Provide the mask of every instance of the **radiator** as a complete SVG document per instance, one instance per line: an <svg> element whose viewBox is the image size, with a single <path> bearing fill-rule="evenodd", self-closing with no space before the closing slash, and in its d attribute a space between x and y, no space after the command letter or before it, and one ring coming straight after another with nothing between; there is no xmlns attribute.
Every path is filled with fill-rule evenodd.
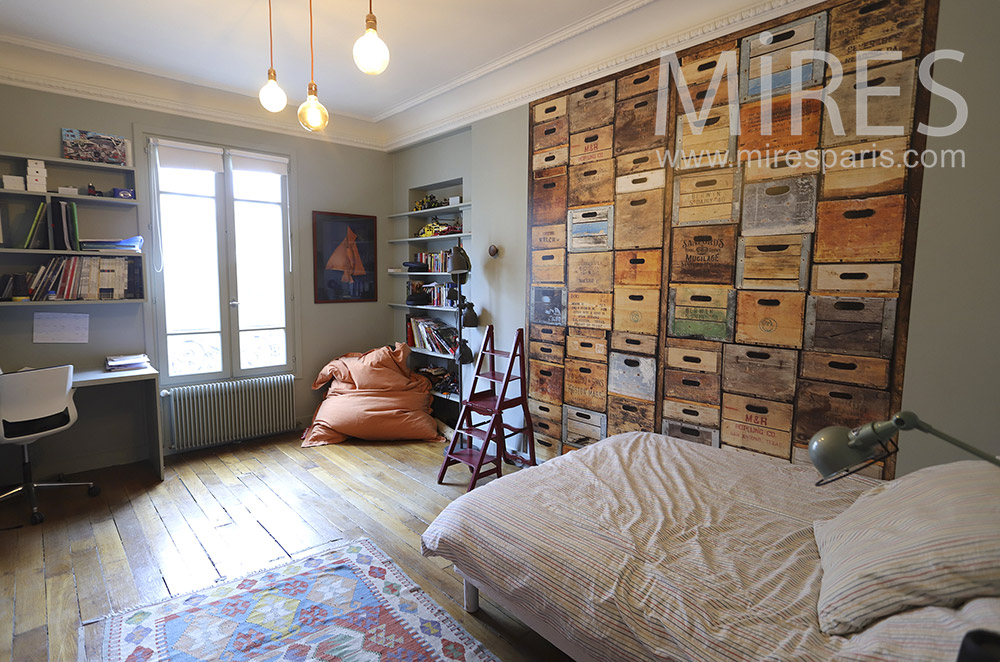
<svg viewBox="0 0 1000 662"><path fill-rule="evenodd" d="M290 430L295 427L293 398L294 375L290 374L277 375L177 387L161 391L161 395L167 397L170 426L170 448L174 450L188 450L259 437Z"/></svg>

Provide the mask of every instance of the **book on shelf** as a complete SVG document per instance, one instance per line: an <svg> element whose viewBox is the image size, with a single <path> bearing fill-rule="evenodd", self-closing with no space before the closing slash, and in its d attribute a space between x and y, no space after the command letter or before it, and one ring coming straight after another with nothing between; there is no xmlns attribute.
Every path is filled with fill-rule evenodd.
<svg viewBox="0 0 1000 662"><path fill-rule="evenodd" d="M408 343L412 334L412 347L442 354L454 355L458 347L457 336L457 330L438 319L429 317L409 317L409 323L412 333L408 333Z"/></svg>
<svg viewBox="0 0 1000 662"><path fill-rule="evenodd" d="M12 292L10 296L24 296L33 301L56 300L62 301L85 300L91 301L102 300L144 299L144 287L140 260L136 257L114 256L54 256L45 264L39 265L36 271L21 275L24 284L22 293ZM14 274L16 287L18 274Z"/></svg>
<svg viewBox="0 0 1000 662"><path fill-rule="evenodd" d="M45 211L46 205L44 201L39 203L33 222L25 239L22 245L22 249L41 248L47 247L41 245L41 237L46 223L41 221Z"/></svg>
<svg viewBox="0 0 1000 662"><path fill-rule="evenodd" d="M78 242L81 250L88 251L104 252L109 251L129 251L140 252L143 244L143 239L140 235L124 239L82 239Z"/></svg>
<svg viewBox="0 0 1000 662"><path fill-rule="evenodd" d="M132 370L146 368L150 367L149 357L145 354L132 354L128 355L118 355L106 357L106 370L113 371Z"/></svg>

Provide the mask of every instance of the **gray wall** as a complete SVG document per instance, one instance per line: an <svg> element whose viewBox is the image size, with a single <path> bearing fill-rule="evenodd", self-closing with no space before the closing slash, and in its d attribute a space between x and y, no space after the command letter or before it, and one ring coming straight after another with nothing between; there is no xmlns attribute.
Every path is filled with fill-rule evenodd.
<svg viewBox="0 0 1000 662"><path fill-rule="evenodd" d="M146 132L290 155L292 168L290 198L293 239L293 292L298 304L294 325L296 336L296 414L302 426L307 424L321 396L310 389L313 378L327 361L348 351L364 351L389 340L389 312L384 303L314 304L312 268L312 210L378 215L378 238L386 238L385 216L391 208L391 156L376 151L275 134L21 88L0 85L0 151L59 157L61 127L97 130L132 137L135 146L137 190L148 190L148 175L139 137ZM0 308L0 367L5 371L70 361L82 367L99 368L108 354L148 351L153 356L155 337L152 324L152 305L61 306L58 311L91 313L89 345L33 345L31 341L32 312L54 310L37 307L23 309ZM32 449L40 475L85 469L98 464L119 464L144 457L144 447L136 445L129 430L116 429L112 420L106 434L95 434L89 426L82 438L69 432ZM382 299L388 288L384 244L379 251L379 294ZM13 449L0 449L0 482L12 481L8 460ZM148 239L149 206L140 205L138 230Z"/></svg>

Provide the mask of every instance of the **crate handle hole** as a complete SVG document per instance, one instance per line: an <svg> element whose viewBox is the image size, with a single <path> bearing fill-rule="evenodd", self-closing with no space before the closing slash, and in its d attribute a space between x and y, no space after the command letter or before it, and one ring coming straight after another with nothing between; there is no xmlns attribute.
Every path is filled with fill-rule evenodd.
<svg viewBox="0 0 1000 662"><path fill-rule="evenodd" d="M598 171L596 170L588 170L583 173L583 176L588 177L596 175Z"/></svg>
<svg viewBox="0 0 1000 662"><path fill-rule="evenodd" d="M856 219L867 218L871 217L875 215L875 210L871 209L862 209L860 210L848 210L843 213L843 217L847 219Z"/></svg>
<svg viewBox="0 0 1000 662"><path fill-rule="evenodd" d="M594 347L593 343L589 342L580 342L580 346L584 348L592 348Z"/></svg>
<svg viewBox="0 0 1000 662"><path fill-rule="evenodd" d="M542 429L549 430L551 426L543 421L537 421L536 423L537 427L541 428Z"/></svg>
<svg viewBox="0 0 1000 662"><path fill-rule="evenodd" d="M780 306L780 300L776 299L758 299L758 305L769 307L773 307Z"/></svg>
<svg viewBox="0 0 1000 662"><path fill-rule="evenodd" d="M873 161L878 158L881 154L881 152L877 150L867 150L858 152L852 155L852 161L865 161L869 159Z"/></svg>
<svg viewBox="0 0 1000 662"><path fill-rule="evenodd" d="M592 373L592 369L584 367L580 367L578 371L584 374L590 374Z"/></svg>
<svg viewBox="0 0 1000 662"><path fill-rule="evenodd" d="M717 60L712 60L701 64L697 67L697 71L701 72L713 68L717 65Z"/></svg>
<svg viewBox="0 0 1000 662"><path fill-rule="evenodd" d="M699 100L703 100L707 95L708 90L703 90L697 93L696 92L695 98Z"/></svg>
<svg viewBox="0 0 1000 662"><path fill-rule="evenodd" d="M589 212L585 212L581 214L582 219L583 218L596 218L597 216L597 212L591 211Z"/></svg>
<svg viewBox="0 0 1000 662"><path fill-rule="evenodd" d="M548 114L556 111L557 110L557 106L555 104L544 109L543 114Z"/></svg>
<svg viewBox="0 0 1000 662"><path fill-rule="evenodd" d="M885 83L887 79L883 76L879 76L866 82L862 81L855 84L854 87L856 89L863 89L880 86Z"/></svg>
<svg viewBox="0 0 1000 662"><path fill-rule="evenodd" d="M634 295L629 295L629 299L633 301L643 301L645 297L646 296L642 295L632 294Z"/></svg>
<svg viewBox="0 0 1000 662"><path fill-rule="evenodd" d="M715 117L711 117L704 121L703 127L711 126L721 121L721 116L717 116Z"/></svg>
<svg viewBox="0 0 1000 662"><path fill-rule="evenodd" d="M546 189L550 189L555 187L556 185L555 183L549 182L551 183L547 183L543 184L543 188Z"/></svg>
<svg viewBox="0 0 1000 662"><path fill-rule="evenodd" d="M633 359L625 359L624 364L630 367L638 367L641 363L637 360Z"/></svg>
<svg viewBox="0 0 1000 662"><path fill-rule="evenodd" d="M583 94L583 98L590 99L599 94L599 89L595 89L587 91Z"/></svg>
<svg viewBox="0 0 1000 662"><path fill-rule="evenodd" d="M629 412L634 413L638 412L638 408L632 405L627 404L623 404L625 405L622 405L622 409Z"/></svg>
<svg viewBox="0 0 1000 662"><path fill-rule="evenodd" d="M758 414L766 415L770 411L767 407L756 405L749 404L745 406L747 411Z"/></svg>
<svg viewBox="0 0 1000 662"><path fill-rule="evenodd" d="M685 415L692 416L696 417L700 415L700 414L697 410L689 409L686 408L681 410Z"/></svg>
<svg viewBox="0 0 1000 662"><path fill-rule="evenodd" d="M828 395L833 398L847 400L852 400L853 396L849 393L832 391Z"/></svg>
<svg viewBox="0 0 1000 662"><path fill-rule="evenodd" d="M701 435L697 429L689 427L681 426L680 429L681 433L690 437L698 437Z"/></svg>
<svg viewBox="0 0 1000 662"><path fill-rule="evenodd" d="M696 388L701 386L701 382L697 380L693 379L683 379L682 382L683 385Z"/></svg>
<svg viewBox="0 0 1000 662"><path fill-rule="evenodd" d="M745 355L749 358L761 360L766 360L771 358L770 354L766 352L752 351L748 351Z"/></svg>
<svg viewBox="0 0 1000 662"><path fill-rule="evenodd" d="M834 309L845 311L860 311L865 309L865 303L858 301L838 301L833 304Z"/></svg>
<svg viewBox="0 0 1000 662"><path fill-rule="evenodd" d="M650 76L651 75L647 74L636 78L632 81L633 85L638 85L646 82L650 80Z"/></svg>
<svg viewBox="0 0 1000 662"><path fill-rule="evenodd" d="M544 135L548 136L553 134L557 131L555 127L550 127L544 131Z"/></svg>
<svg viewBox="0 0 1000 662"><path fill-rule="evenodd" d="M697 235L692 238L697 243L704 242L708 242L712 240L712 235Z"/></svg>
<svg viewBox="0 0 1000 662"><path fill-rule="evenodd" d="M544 261L550 261L555 259L554 255L548 254L550 255L544 255L540 258Z"/></svg>
<svg viewBox="0 0 1000 662"><path fill-rule="evenodd" d="M640 184L645 183L649 180L648 179L647 177L640 177L636 178L633 178L631 183L634 184Z"/></svg>
<svg viewBox="0 0 1000 662"><path fill-rule="evenodd" d="M634 257L629 260L630 264L645 264L645 259L643 258Z"/></svg>
<svg viewBox="0 0 1000 662"><path fill-rule="evenodd" d="M579 418L586 419L584 420L589 420L591 419L591 415L581 412L574 412L574 415Z"/></svg>
<svg viewBox="0 0 1000 662"><path fill-rule="evenodd" d="M633 165L637 165L645 163L649 161L649 157L647 156L641 156L643 157L638 157L632 160Z"/></svg>
<svg viewBox="0 0 1000 662"><path fill-rule="evenodd" d="M717 184L717 179L708 179L706 180L701 180L695 183L695 187L699 188L713 186Z"/></svg>
<svg viewBox="0 0 1000 662"><path fill-rule="evenodd" d="M647 203L647 199L643 198L642 199L634 200L630 202L630 206L639 206L643 205Z"/></svg>
<svg viewBox="0 0 1000 662"><path fill-rule="evenodd" d="M545 353L551 353L553 350L550 348L543 346L539 348L540 352Z"/></svg>
<svg viewBox="0 0 1000 662"><path fill-rule="evenodd" d="M626 338L625 341L626 344L634 345L638 345L642 343L639 340L631 338Z"/></svg>
<svg viewBox="0 0 1000 662"><path fill-rule="evenodd" d="M770 245L761 245L757 247L760 252L781 252L789 249L791 245L787 244L774 244Z"/></svg>
<svg viewBox="0 0 1000 662"><path fill-rule="evenodd" d="M553 373L551 371L547 370L541 370L539 371L541 375L547 377L551 377Z"/></svg>
<svg viewBox="0 0 1000 662"><path fill-rule="evenodd" d="M553 155L549 155L542 159L546 162L549 162L555 160L557 156Z"/></svg>
<svg viewBox="0 0 1000 662"><path fill-rule="evenodd" d="M769 167L773 169L778 169L787 167L791 167L793 165L787 158L779 160L776 160L771 163Z"/></svg>
<svg viewBox="0 0 1000 662"><path fill-rule="evenodd" d="M788 30L772 37L771 44L774 44L789 40L795 35L795 29L791 30Z"/></svg>
<svg viewBox="0 0 1000 662"><path fill-rule="evenodd" d="M600 138L597 134L586 137L584 140L585 143L591 143L596 141Z"/></svg>
<svg viewBox="0 0 1000 662"><path fill-rule="evenodd" d="M866 280L869 278L869 274L866 272L842 272L839 277L842 280Z"/></svg>
<svg viewBox="0 0 1000 662"><path fill-rule="evenodd" d="M713 301L713 297L707 295L699 294L695 294L690 297L692 301L701 302L709 302Z"/></svg>
<svg viewBox="0 0 1000 662"><path fill-rule="evenodd" d="M835 361L831 361L827 364L830 368L838 370L848 370L852 371L857 369L857 364L855 363L843 362Z"/></svg>
<svg viewBox="0 0 1000 662"><path fill-rule="evenodd" d="M553 334L554 332L553 330L549 329L542 329L539 331L543 334Z"/></svg>
<svg viewBox="0 0 1000 662"><path fill-rule="evenodd" d="M790 187L786 185L780 186L775 186L765 189L765 194L770 196L774 196L785 195L790 191Z"/></svg>
<svg viewBox="0 0 1000 662"><path fill-rule="evenodd" d="M682 357L682 361L694 364L698 364L702 363L702 359L700 357L687 355Z"/></svg>
<svg viewBox="0 0 1000 662"><path fill-rule="evenodd" d="M881 0L876 2L871 3L859 9L858 13L862 15L881 9L885 7L889 4L889 0Z"/></svg>
<svg viewBox="0 0 1000 662"><path fill-rule="evenodd" d="M538 409L541 411L546 412L550 412L551 410L548 406L540 405L539 404Z"/></svg>
<svg viewBox="0 0 1000 662"><path fill-rule="evenodd" d="M634 106L633 108L634 110L647 106L649 102L644 100L643 101L637 102Z"/></svg>

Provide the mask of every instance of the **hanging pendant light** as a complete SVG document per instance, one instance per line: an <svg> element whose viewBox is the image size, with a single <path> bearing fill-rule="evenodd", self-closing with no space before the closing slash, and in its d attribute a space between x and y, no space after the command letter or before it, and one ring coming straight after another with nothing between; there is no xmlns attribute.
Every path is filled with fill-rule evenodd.
<svg viewBox="0 0 1000 662"><path fill-rule="evenodd" d="M365 32L355 43L353 49L354 62L363 73L371 75L377 75L381 73L387 68L390 57L388 48L384 41L378 36L376 25L376 18L372 10L372 0L369 0L369 12L366 17L366 27Z"/></svg>
<svg viewBox="0 0 1000 662"><path fill-rule="evenodd" d="M273 35L271 5L271 0L268 0L269 22L270 66L267 73L268 80L259 92L259 99L262 106L267 110L273 113L281 112L287 105L287 95L276 82L276 74L273 63Z"/></svg>
<svg viewBox="0 0 1000 662"><path fill-rule="evenodd" d="M309 1L310 49L310 82L307 88L307 99L299 106L297 116L300 123L307 131L320 131L327 126L329 119L329 114L326 108L318 101L316 84L314 80L313 24L312 0Z"/></svg>

